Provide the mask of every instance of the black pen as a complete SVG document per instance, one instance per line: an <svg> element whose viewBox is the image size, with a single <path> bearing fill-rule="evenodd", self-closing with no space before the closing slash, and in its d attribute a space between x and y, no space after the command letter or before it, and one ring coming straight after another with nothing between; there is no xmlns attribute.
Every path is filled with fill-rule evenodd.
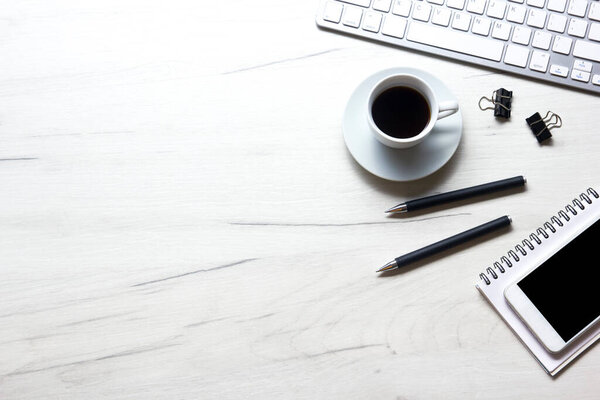
<svg viewBox="0 0 600 400"><path fill-rule="evenodd" d="M387 271L395 268L399 268L422 259L459 245L510 225L512 221L509 216L504 216L463 232L437 242L399 257L381 267L377 272Z"/></svg>
<svg viewBox="0 0 600 400"><path fill-rule="evenodd" d="M405 213L410 211L414 211L434 206L464 199L480 195L487 194L516 187L522 186L527 182L523 176L514 177L475 186L435 195L428 196L423 198L408 201L397 205L387 210L386 213Z"/></svg>

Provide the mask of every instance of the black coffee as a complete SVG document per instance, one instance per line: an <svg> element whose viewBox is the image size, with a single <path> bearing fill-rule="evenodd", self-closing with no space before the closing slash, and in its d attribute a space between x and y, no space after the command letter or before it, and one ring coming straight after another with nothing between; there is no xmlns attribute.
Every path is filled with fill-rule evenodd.
<svg viewBox="0 0 600 400"><path fill-rule="evenodd" d="M405 139L413 137L419 134L426 127L430 120L431 114L428 102L422 94L416 90L408 87L392 87L379 94L374 101L372 107L372 116L375 123L380 130L392 137Z"/></svg>

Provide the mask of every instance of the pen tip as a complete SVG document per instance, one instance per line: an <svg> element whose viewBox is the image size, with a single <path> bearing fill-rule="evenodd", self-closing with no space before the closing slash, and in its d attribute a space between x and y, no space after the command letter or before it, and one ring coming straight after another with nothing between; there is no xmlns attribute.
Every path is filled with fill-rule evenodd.
<svg viewBox="0 0 600 400"><path fill-rule="evenodd" d="M390 270L396 268L397 265L395 260L389 262L375 272L382 272Z"/></svg>
<svg viewBox="0 0 600 400"><path fill-rule="evenodd" d="M386 213L403 213L407 212L407 208L406 204L402 203L390 208L389 209L384 212Z"/></svg>

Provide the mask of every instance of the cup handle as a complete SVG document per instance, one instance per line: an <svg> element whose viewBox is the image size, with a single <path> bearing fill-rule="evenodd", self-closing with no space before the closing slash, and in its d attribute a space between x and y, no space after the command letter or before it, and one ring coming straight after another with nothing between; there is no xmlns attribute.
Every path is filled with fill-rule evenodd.
<svg viewBox="0 0 600 400"><path fill-rule="evenodd" d="M439 107L438 120L442 119L451 115L457 112L459 108L459 106L457 102L453 100L449 100L451 101L446 101L439 103Z"/></svg>

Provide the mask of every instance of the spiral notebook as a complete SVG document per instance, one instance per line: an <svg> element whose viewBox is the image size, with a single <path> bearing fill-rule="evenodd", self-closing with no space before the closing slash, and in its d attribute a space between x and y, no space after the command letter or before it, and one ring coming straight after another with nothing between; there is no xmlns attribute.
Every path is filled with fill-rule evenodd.
<svg viewBox="0 0 600 400"><path fill-rule="evenodd" d="M513 311L505 299L504 294L505 288L520 278L558 249L566 240L579 232L583 226L587 226L600 218L600 196L594 189L590 188L574 199L546 222L490 266L480 274L476 286L547 372L553 377L579 355L600 338L600 323L572 344L559 353L549 353L522 321Z"/></svg>

